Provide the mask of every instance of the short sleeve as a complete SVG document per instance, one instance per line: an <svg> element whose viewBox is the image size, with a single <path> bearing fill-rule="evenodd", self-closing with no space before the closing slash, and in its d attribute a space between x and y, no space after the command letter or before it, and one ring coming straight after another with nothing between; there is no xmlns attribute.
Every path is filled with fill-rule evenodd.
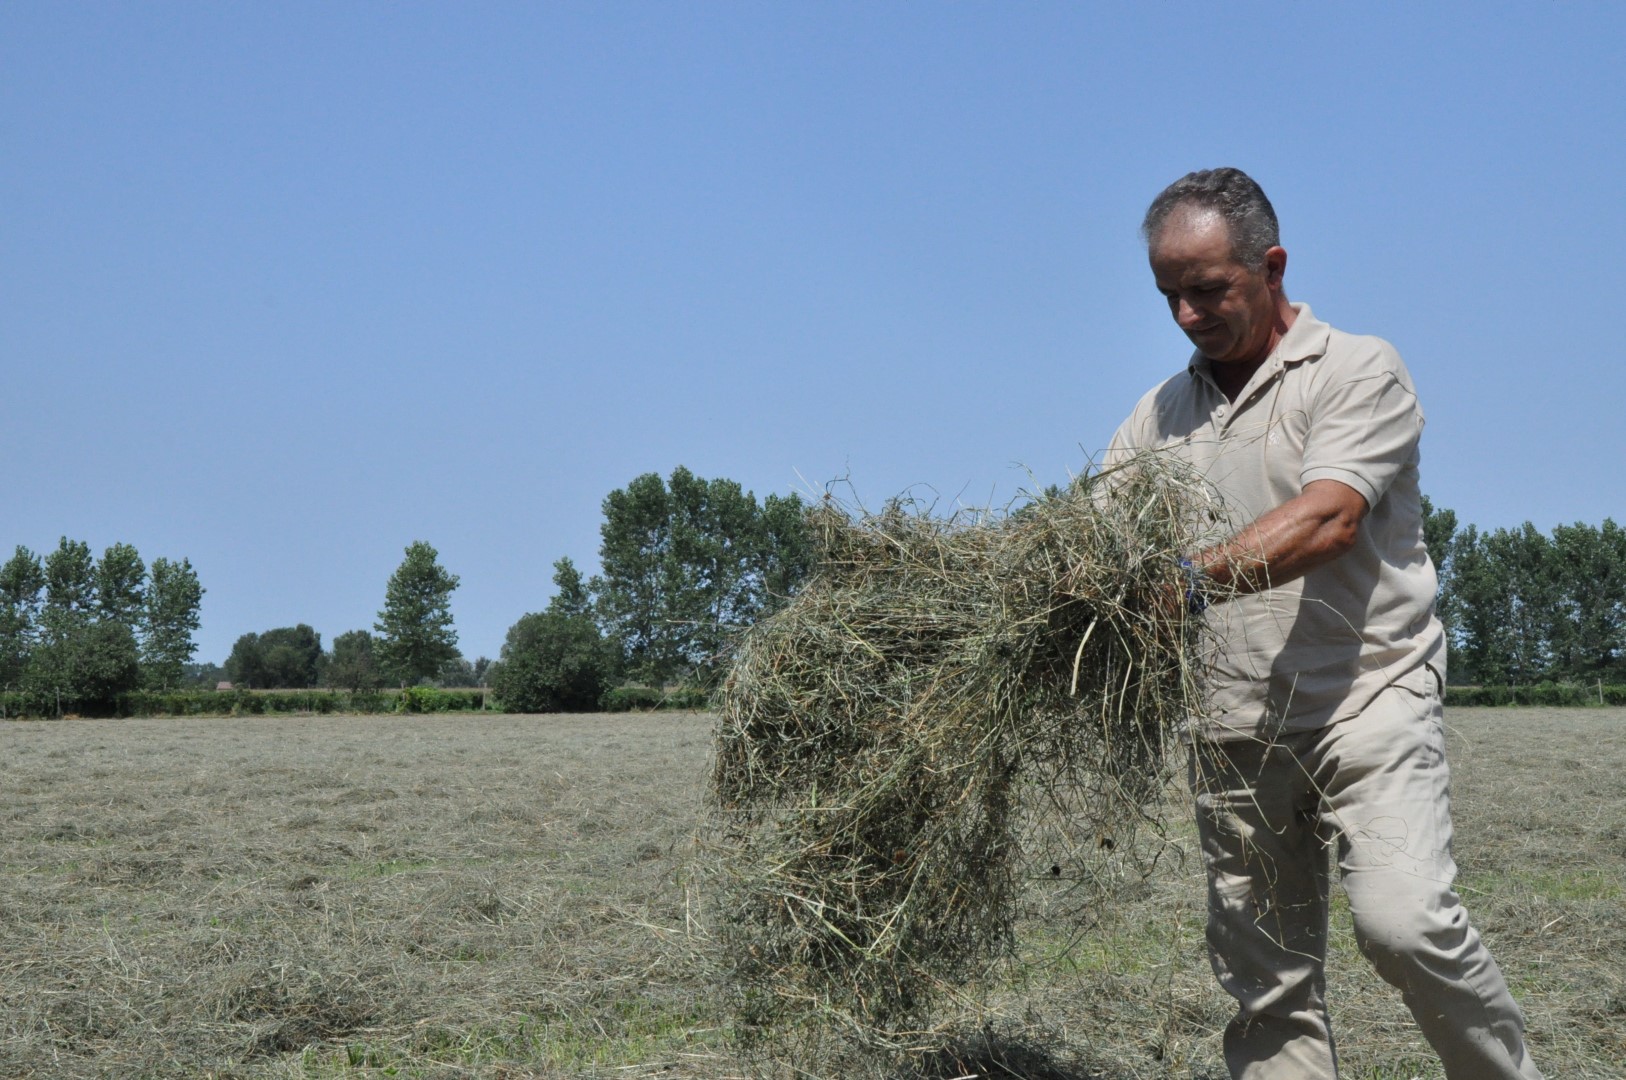
<svg viewBox="0 0 1626 1080"><path fill-rule="evenodd" d="M1301 471L1302 486L1321 479L1338 480L1359 492L1374 508L1401 471L1414 462L1424 419L1416 395L1394 369L1379 369L1341 381L1316 395L1311 407ZM1398 358L1385 346L1383 355L1398 367Z"/></svg>

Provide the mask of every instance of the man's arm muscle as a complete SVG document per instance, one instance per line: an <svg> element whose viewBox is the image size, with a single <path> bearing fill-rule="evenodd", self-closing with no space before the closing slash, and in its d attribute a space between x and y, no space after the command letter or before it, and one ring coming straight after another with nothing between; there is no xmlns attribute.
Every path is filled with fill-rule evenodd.
<svg viewBox="0 0 1626 1080"><path fill-rule="evenodd" d="M1289 582L1347 552L1355 543L1359 524L1369 510L1365 498L1353 488L1336 480L1322 479L1307 483L1301 494L1264 514L1229 540L1193 555L1192 563L1218 583L1222 592L1228 589L1238 593L1254 593Z"/></svg>

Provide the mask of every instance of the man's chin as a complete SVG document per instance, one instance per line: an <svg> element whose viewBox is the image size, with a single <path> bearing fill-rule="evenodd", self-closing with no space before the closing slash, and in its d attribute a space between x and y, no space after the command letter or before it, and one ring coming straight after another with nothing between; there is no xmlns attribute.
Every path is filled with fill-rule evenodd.
<svg viewBox="0 0 1626 1080"><path fill-rule="evenodd" d="M1189 338L1198 353L1212 362L1223 362L1228 354L1228 344L1221 346L1210 342L1205 345L1204 341L1194 338Z"/></svg>

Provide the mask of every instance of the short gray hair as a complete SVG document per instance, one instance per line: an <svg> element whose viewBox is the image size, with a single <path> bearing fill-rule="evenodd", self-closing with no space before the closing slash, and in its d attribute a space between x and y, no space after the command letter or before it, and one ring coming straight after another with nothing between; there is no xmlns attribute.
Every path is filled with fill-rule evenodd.
<svg viewBox="0 0 1626 1080"><path fill-rule="evenodd" d="M1279 245L1279 228L1275 211L1259 185L1241 169L1224 167L1191 172L1168 186L1153 200L1142 221L1141 236L1151 246L1167 219L1177 208L1193 207L1216 212L1228 226L1234 259L1250 269L1258 270L1263 266L1266 250Z"/></svg>

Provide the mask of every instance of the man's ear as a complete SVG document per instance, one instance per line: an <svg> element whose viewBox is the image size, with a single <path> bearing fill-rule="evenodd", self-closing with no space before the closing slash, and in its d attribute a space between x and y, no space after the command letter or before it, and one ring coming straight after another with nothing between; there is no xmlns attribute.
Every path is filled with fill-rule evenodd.
<svg viewBox="0 0 1626 1080"><path fill-rule="evenodd" d="M1287 253L1282 246L1274 246L1266 250L1264 257L1267 283L1272 290L1278 291L1282 290L1287 260Z"/></svg>

